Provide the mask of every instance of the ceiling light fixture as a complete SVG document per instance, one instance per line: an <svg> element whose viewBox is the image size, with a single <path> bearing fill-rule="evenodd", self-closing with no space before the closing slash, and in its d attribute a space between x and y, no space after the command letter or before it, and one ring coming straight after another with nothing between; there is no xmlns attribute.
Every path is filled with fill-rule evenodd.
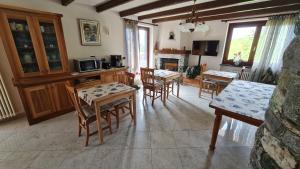
<svg viewBox="0 0 300 169"><path fill-rule="evenodd" d="M206 22L198 22L198 16L196 14L195 3L196 5L196 0L193 0L194 2L192 10L191 17L184 21L180 22L179 26L179 30L182 32L207 32L209 30L209 26L204 23Z"/></svg>

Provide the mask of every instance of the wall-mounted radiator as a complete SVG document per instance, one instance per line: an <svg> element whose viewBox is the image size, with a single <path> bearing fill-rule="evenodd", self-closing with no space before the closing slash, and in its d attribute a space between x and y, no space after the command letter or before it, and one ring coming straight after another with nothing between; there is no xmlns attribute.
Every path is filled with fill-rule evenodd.
<svg viewBox="0 0 300 169"><path fill-rule="evenodd" d="M4 82L2 77L0 74L0 120L1 120L5 119L10 118L16 115L14 110L10 99L6 88L4 84Z"/></svg>

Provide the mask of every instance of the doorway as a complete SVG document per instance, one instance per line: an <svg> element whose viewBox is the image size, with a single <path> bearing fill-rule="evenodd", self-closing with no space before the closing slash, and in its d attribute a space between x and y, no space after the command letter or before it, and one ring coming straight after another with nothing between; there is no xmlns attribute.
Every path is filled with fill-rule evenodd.
<svg viewBox="0 0 300 169"><path fill-rule="evenodd" d="M140 26L138 27L139 37L139 67L149 67L150 57L150 29L147 27Z"/></svg>

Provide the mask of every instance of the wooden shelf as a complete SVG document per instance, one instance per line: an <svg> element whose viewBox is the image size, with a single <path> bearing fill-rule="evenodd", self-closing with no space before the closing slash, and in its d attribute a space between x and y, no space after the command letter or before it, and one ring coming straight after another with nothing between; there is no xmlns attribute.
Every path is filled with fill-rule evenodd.
<svg viewBox="0 0 300 169"><path fill-rule="evenodd" d="M122 67L124 68L118 68L104 69L97 71L81 73L75 74L77 75L73 75L71 74L75 72L71 72L61 75L56 75L44 77L33 77L27 78L13 79L13 81L14 85L20 87L24 87L28 86L45 84L50 83L57 82L65 80L73 80L81 78L86 78L96 76L100 76L101 73L106 73L118 71L125 71L129 68L125 67Z"/></svg>
<svg viewBox="0 0 300 169"><path fill-rule="evenodd" d="M187 55L191 54L191 51L189 50L181 50L170 48L165 48L157 51L159 52L157 53L164 54L176 54Z"/></svg>

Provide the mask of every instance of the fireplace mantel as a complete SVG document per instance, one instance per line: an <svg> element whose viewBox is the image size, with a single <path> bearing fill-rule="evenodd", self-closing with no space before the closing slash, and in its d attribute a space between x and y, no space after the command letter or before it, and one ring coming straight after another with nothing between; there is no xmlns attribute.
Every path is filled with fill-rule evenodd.
<svg viewBox="0 0 300 169"><path fill-rule="evenodd" d="M191 53L191 51L189 50L181 50L170 48L165 48L158 50L158 53L161 54L175 54L186 55L190 55Z"/></svg>

